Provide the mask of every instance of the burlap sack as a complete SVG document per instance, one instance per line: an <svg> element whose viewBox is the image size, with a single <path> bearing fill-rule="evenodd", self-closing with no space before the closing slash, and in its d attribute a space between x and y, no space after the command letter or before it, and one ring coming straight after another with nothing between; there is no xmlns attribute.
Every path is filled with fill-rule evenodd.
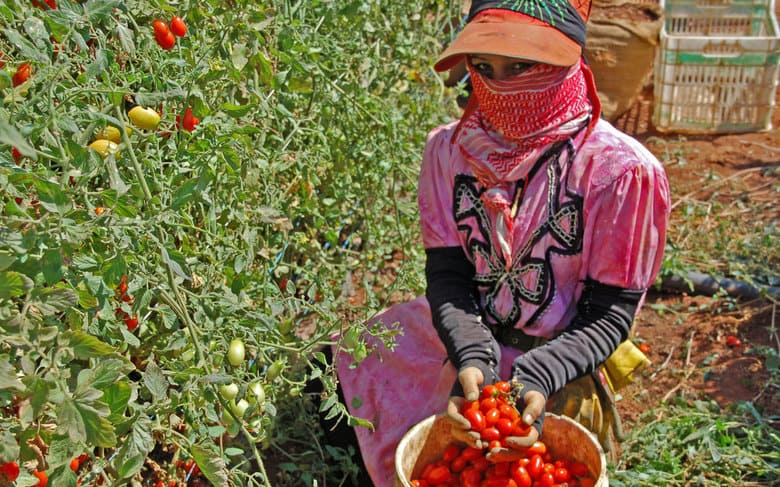
<svg viewBox="0 0 780 487"><path fill-rule="evenodd" d="M652 74L655 53L663 20L663 12L659 5L645 1L594 0L588 27L585 55L593 71L602 106L602 117L613 122L630 108Z"/></svg>

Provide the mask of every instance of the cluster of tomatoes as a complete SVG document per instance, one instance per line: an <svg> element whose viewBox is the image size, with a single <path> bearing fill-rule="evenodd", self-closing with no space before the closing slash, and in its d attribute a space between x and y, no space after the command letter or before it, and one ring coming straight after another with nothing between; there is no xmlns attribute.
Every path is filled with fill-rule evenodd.
<svg viewBox="0 0 780 487"><path fill-rule="evenodd" d="M485 450L454 444L448 445L440 458L424 466L417 479L411 481L412 487L592 487L596 484L586 464L563 458L555 458L542 441L535 441L533 445L524 450L522 457L512 461L492 462L487 459Z"/></svg>
<svg viewBox="0 0 780 487"><path fill-rule="evenodd" d="M3 478L10 483L14 482L18 477L20 473L20 468L17 462L11 461L0 465L0 479ZM46 487L48 483L48 476L45 471L37 470L32 473L39 481L32 487Z"/></svg>
<svg viewBox="0 0 780 487"><path fill-rule="evenodd" d="M499 447L507 447L505 441L507 437L523 437L529 434L531 426L525 424L522 420L519 413L514 405L514 399L511 393L511 384L505 380L494 384L485 386L482 390L479 398L474 401L466 401L461 409L461 413L469 422L473 431L479 433L480 437L488 446L489 450Z"/></svg>
<svg viewBox="0 0 780 487"><path fill-rule="evenodd" d="M128 331L133 332L138 326L138 319L137 315L130 315L120 307L116 307L115 312L116 316L124 321ZM123 275L116 289L116 297L122 302L132 305L134 299L128 294L127 279L126 275Z"/></svg>
<svg viewBox="0 0 780 487"><path fill-rule="evenodd" d="M156 42L163 50L171 50L175 45L176 41L176 37L182 37L186 35L187 29L186 25L183 19L178 16L174 16L171 21L170 26L164 21L160 19L155 19L152 24L153 29Z"/></svg>

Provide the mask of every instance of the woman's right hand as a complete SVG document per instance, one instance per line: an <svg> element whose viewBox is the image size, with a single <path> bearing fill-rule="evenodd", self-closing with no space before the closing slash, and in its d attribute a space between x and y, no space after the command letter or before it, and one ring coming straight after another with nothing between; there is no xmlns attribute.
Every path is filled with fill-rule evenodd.
<svg viewBox="0 0 780 487"><path fill-rule="evenodd" d="M460 413L466 401L473 401L479 398L481 387L484 381L484 377L479 368L469 366L462 369L457 376L464 392L465 397L453 396L449 398L447 409L447 417L452 427L451 430L454 438L472 447L478 448L482 448L482 446L479 433L471 430L471 426L468 420Z"/></svg>

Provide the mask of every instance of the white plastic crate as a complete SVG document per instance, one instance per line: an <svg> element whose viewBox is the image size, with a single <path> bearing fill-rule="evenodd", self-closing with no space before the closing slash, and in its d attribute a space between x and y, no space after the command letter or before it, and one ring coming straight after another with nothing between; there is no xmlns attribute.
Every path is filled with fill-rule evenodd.
<svg viewBox="0 0 780 487"><path fill-rule="evenodd" d="M773 0L660 0L665 15L654 70L654 125L658 131L700 134L748 132L770 130L780 63L780 38Z"/></svg>

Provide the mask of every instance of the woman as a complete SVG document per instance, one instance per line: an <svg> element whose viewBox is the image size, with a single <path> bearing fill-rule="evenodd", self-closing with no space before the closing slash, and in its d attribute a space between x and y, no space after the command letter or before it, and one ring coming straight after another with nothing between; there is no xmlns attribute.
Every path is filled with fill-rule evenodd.
<svg viewBox="0 0 780 487"><path fill-rule="evenodd" d="M410 426L432 414L447 411L458 437L474 445L480 441L468 433L468 422L457 412L464 400L474 399L484 385L511 378L520 393L517 407L527 425L534 425L528 437L511 438L510 445L519 448L539 438L546 402L558 391L553 410L575 416L594 390L605 401L598 368L628 337L631 323L647 288L653 283L661 265L669 208L668 184L661 164L640 144L599 118L599 103L592 76L582 57L590 1L538 0L473 1L467 24L434 66L442 72L466 61L474 91L460 121L435 128L427 139L419 181L418 199L426 259L427 296L389 308L376 319L388 326L397 323L402 332L392 350L380 349L354 369L346 359L336 365L350 413L373 422L374 430L358 429L357 434L363 459L375 485L393 485L393 449ZM609 411L595 410L581 419L608 447ZM506 459L507 451L497 451L495 456Z"/></svg>

